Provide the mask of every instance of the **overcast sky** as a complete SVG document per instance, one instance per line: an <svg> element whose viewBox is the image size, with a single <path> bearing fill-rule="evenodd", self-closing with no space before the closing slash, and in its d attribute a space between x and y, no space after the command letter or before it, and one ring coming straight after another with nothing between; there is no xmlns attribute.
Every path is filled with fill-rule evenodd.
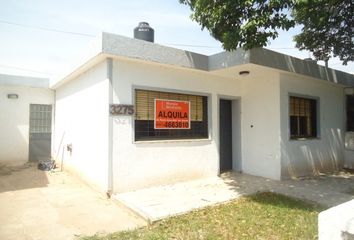
<svg viewBox="0 0 354 240"><path fill-rule="evenodd" d="M41 77L55 77L62 74L62 72L73 57L87 47L95 35L99 35L102 31L114 33L129 37L133 37L133 30L140 21L147 21L155 30L155 42L161 44L192 51L208 55L222 51L221 44L213 39L206 30L201 32L200 26L189 18L191 13L187 6L179 4L178 0L84 0L0 0L0 73L36 76ZM310 57L308 52L301 52L294 48L292 38L300 29L296 28L288 32L282 32L279 38L272 42L268 47L272 50L302 58ZM354 63L342 66L339 60L334 59L330 61L329 67L348 72L354 73Z"/></svg>

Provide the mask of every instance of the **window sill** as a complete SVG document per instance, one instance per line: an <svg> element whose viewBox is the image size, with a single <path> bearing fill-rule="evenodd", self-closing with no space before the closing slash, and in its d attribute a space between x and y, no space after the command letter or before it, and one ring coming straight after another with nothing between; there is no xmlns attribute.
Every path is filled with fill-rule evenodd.
<svg viewBox="0 0 354 240"><path fill-rule="evenodd" d="M307 141L316 140L320 140L320 137L293 137L295 138L290 138L289 141Z"/></svg>
<svg viewBox="0 0 354 240"><path fill-rule="evenodd" d="M146 144L153 143L151 144L158 143L175 143L192 142L211 142L211 138L205 138L201 139L178 139L156 140L149 140L133 141L133 144Z"/></svg>

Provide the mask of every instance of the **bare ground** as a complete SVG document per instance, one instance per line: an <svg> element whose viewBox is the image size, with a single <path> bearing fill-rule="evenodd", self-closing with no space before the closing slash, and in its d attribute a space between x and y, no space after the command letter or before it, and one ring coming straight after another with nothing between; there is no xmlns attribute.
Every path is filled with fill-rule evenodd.
<svg viewBox="0 0 354 240"><path fill-rule="evenodd" d="M56 171L47 172L38 170L35 165L27 164L19 166L9 166L2 164L0 170L0 239L5 240L16 239L30 240L34 239L38 240L47 239L53 240L74 239L78 236L83 235L91 235L97 233L106 233L134 228L145 225L147 223L125 208L99 194L64 172Z"/></svg>

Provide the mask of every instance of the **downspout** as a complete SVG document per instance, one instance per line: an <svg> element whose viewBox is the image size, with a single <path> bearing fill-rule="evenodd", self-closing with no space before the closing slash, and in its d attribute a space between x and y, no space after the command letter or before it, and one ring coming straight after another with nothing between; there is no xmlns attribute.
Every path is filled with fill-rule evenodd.
<svg viewBox="0 0 354 240"><path fill-rule="evenodd" d="M108 163L108 177L107 196L110 198L113 193L113 119L108 110ZM107 78L109 83L108 90L108 106L113 103L113 62L112 58L107 58Z"/></svg>

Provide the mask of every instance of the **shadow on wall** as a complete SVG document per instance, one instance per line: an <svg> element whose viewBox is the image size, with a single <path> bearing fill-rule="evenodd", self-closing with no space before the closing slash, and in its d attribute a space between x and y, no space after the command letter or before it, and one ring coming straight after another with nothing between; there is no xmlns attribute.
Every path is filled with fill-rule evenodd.
<svg viewBox="0 0 354 240"><path fill-rule="evenodd" d="M282 179L302 177L308 175L319 175L320 173L337 172L342 169L344 160L344 150L343 135L340 129L326 129L322 131L322 135L320 139L306 140L281 140L282 170Z"/></svg>
<svg viewBox="0 0 354 240"><path fill-rule="evenodd" d="M47 187L49 182L45 172L41 171L36 168L37 164L31 163L27 163L22 165L12 166L0 163L0 193L5 192L9 192L27 189Z"/></svg>
<svg viewBox="0 0 354 240"><path fill-rule="evenodd" d="M204 70L208 70L208 58L205 57L205 56L195 53L190 52L188 51L184 51L184 52L190 63L194 68Z"/></svg>
<svg viewBox="0 0 354 240"><path fill-rule="evenodd" d="M249 59L250 55L249 51L245 51L242 49L238 49L236 50L231 52L227 51L222 52L212 55L208 57L208 62L207 66L209 71L218 70L222 68L226 68L240 65L244 64L248 64L250 62Z"/></svg>

